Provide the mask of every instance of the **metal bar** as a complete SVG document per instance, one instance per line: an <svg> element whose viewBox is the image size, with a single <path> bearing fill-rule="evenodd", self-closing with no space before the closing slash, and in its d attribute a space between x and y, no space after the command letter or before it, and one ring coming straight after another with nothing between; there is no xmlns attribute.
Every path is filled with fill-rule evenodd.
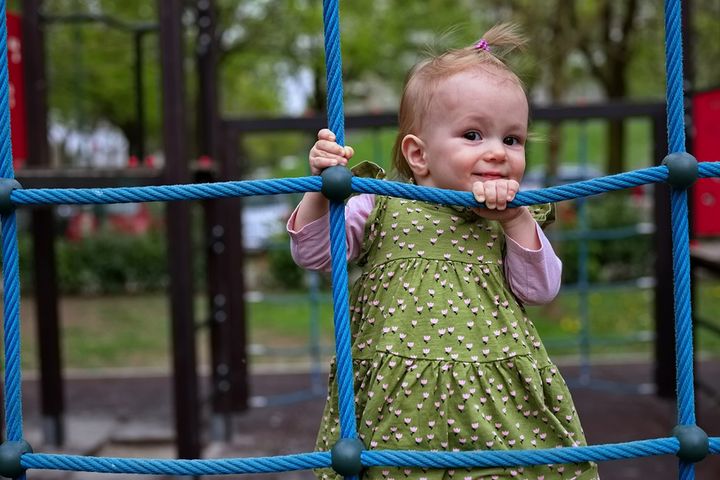
<svg viewBox="0 0 720 480"><path fill-rule="evenodd" d="M196 367L196 351L194 329L194 310L190 224L190 204L186 202L172 202L166 205L171 314L172 318L173 378L175 405L175 422L177 454L181 458L199 458L201 446L200 441L198 386ZM166 179L172 183L189 183L189 177L185 101L183 54L183 32L181 19L184 1L180 0L158 0L162 77L163 141L165 157L169 159L165 168Z"/></svg>
<svg viewBox="0 0 720 480"><path fill-rule="evenodd" d="M143 32L136 31L133 36L134 46L134 64L135 62L134 77L135 100L136 106L136 136L134 148L134 153L141 165L144 161L145 155L145 119L143 79L143 75L144 53L142 44L143 36Z"/></svg>
<svg viewBox="0 0 720 480"><path fill-rule="evenodd" d="M653 117L665 114L665 105L661 103L610 102L605 104L572 106L531 107L532 117L534 121L543 120L549 121L568 120L617 119L635 117ZM262 132L295 130L296 131L314 131L327 126L327 118L323 115L300 117L256 118L228 118L223 121L231 131L242 132ZM346 128L351 129L393 127L397 125L397 112L385 112L380 114L348 115L345 120Z"/></svg>
<svg viewBox="0 0 720 480"><path fill-rule="evenodd" d="M80 13L75 13L63 15L53 14L52 15L40 13L38 16L42 23L49 25L58 24L88 24L97 23L108 27L130 32L136 32L157 31L159 25L145 22L128 22L108 15Z"/></svg>
<svg viewBox="0 0 720 480"><path fill-rule="evenodd" d="M242 198L224 200L222 204L222 216L226 229L227 260L224 265L224 279L228 293L229 334L226 339L229 351L232 406L232 412L242 412L249 408L249 384L247 343L246 308L245 301L244 260L242 222ZM229 136L223 129L223 154L221 171L224 178L239 178L244 172L246 164L244 155L239 154L239 142L236 136Z"/></svg>
<svg viewBox="0 0 720 480"><path fill-rule="evenodd" d="M24 188L95 188L141 186L161 185L167 182L160 170L143 168L127 169L95 169L91 170L76 168L23 168L17 172L16 177Z"/></svg>
<svg viewBox="0 0 720 480"><path fill-rule="evenodd" d="M54 224L52 206L33 209L31 230L33 239L35 302L39 350L41 394L44 440L49 445L60 446L65 442L64 421L64 385L62 375L62 358L60 338L56 258L54 246ZM29 134L27 167L49 166L50 161L47 140L47 82L45 64L45 43L39 15L42 0L29 0L22 3L22 25L27 117L26 130Z"/></svg>
<svg viewBox="0 0 720 480"><path fill-rule="evenodd" d="M676 396L676 376L673 285L671 225L670 218L670 197L669 186L662 184L657 184L654 189L654 219L656 227L655 244L655 276L656 280L654 304L655 318L655 359L654 380L657 387L657 396L673 400ZM664 115L653 117L654 157L658 163L667 153L667 133Z"/></svg>

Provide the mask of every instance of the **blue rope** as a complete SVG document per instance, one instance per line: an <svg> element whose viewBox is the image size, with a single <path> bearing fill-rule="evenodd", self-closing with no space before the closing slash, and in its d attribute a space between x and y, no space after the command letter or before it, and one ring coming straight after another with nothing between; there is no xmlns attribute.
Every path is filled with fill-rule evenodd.
<svg viewBox="0 0 720 480"><path fill-rule="evenodd" d="M692 318L690 295L689 247L687 191L674 189L671 194L672 208L671 216L672 220L675 316L678 420L681 425L695 425L693 359ZM684 114L684 89L681 0L665 0L665 42L667 87L666 91L668 135L669 152L685 152L686 148ZM693 480L695 476L694 464L679 461L680 480Z"/></svg>
<svg viewBox="0 0 720 480"><path fill-rule="evenodd" d="M16 215L13 213L1 215L2 229L2 238L4 318L5 372L5 403L7 439L11 441L23 440L21 376L20 307L19 259L16 235Z"/></svg>
<svg viewBox="0 0 720 480"><path fill-rule="evenodd" d="M24 189L14 190L11 195L12 202L16 205L96 204L190 200L198 200L259 195L311 192L320 191L322 181L319 176L266 180L235 181L211 183L136 187L69 189Z"/></svg>
<svg viewBox="0 0 720 480"><path fill-rule="evenodd" d="M266 180L235 181L210 183L135 187L68 189L21 189L12 191L11 200L14 205L104 204L192 200L294 193L319 192L323 181L317 176L304 177ZM510 205L515 207L562 201L624 189L646 184L663 182L668 179L667 166L657 166L549 188L519 192L516 198ZM470 192L436 189L392 181L353 177L352 182L353 191L359 193L372 193L453 205L473 207L480 206ZM720 177L720 162L703 162L698 165L698 174L700 178Z"/></svg>
<svg viewBox="0 0 720 480"><path fill-rule="evenodd" d="M684 152L686 148L685 139L683 72L682 20L680 0L665 0L665 44L666 66L666 79L667 122L669 146L669 152Z"/></svg>
<svg viewBox="0 0 720 480"><path fill-rule="evenodd" d="M427 451L363 451L362 456L363 466L399 466L433 468L480 468L498 466L538 465L568 463L580 463L590 461L602 461L645 457L677 453L679 446L678 439L674 438L647 440L616 444L531 450L505 450L449 452Z"/></svg>
<svg viewBox="0 0 720 480"><path fill-rule="evenodd" d="M354 383L351 348L347 263L347 252L344 207L343 202L330 202L330 234L331 242L332 278L334 321L336 344L336 367L338 391L338 403L341 438L356 438L356 424L354 394Z"/></svg>
<svg viewBox="0 0 720 480"><path fill-rule="evenodd" d="M17 224L15 211L0 216L2 239L3 299L5 362L5 394L6 436L9 441L20 441L23 437L20 349L20 291L18 246L16 237ZM14 178L10 125L8 68L7 61L7 43L6 6L4 0L0 5L0 68L0 177L7 179Z"/></svg>
<svg viewBox="0 0 720 480"><path fill-rule="evenodd" d="M335 134L337 143L341 145L345 145L344 117L342 71L340 40L339 11L338 0L323 0L323 12L327 89L327 104L328 125Z"/></svg>
<svg viewBox="0 0 720 480"><path fill-rule="evenodd" d="M508 206L514 207L561 201L604 193L610 191L625 189L649 183L657 183L665 181L668 176L667 166L658 166L584 181L537 190L521 191ZM359 193L375 193L397 197L420 200L443 204L473 207L481 206L474 198L472 192L450 190L419 186L401 182L395 182L366 178L352 177L352 189Z"/></svg>
<svg viewBox="0 0 720 480"><path fill-rule="evenodd" d="M6 14L6 2L2 0L0 7L0 23L2 23L0 30L0 52L2 52L2 60L0 60L0 178L14 178L12 155L10 111L9 104L9 78L7 58L7 35Z"/></svg>
<svg viewBox="0 0 720 480"><path fill-rule="evenodd" d="M673 189L671 194L673 255L675 316L676 350L678 423L682 425L694 425L696 421L694 406L693 345L692 318L690 290L690 271L687 194L686 190Z"/></svg>
<svg viewBox="0 0 720 480"><path fill-rule="evenodd" d="M45 469L107 473L171 475L216 475L281 472L330 467L331 461L329 452L315 452L306 454L238 459L179 460L175 459L140 459L42 454L35 453L25 454L21 457L21 465L28 469Z"/></svg>

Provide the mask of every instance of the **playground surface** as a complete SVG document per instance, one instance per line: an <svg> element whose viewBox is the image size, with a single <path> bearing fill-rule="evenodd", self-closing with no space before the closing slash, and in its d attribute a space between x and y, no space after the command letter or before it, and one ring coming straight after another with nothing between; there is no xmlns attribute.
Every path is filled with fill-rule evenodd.
<svg viewBox="0 0 720 480"><path fill-rule="evenodd" d="M174 454L171 377L161 374L118 374L110 375L68 375L66 386L66 416L67 445L58 450L42 445L42 421L39 416L38 382L31 377L24 381L24 404L26 437L38 452L123 457L172 458ZM592 366L592 378L605 382L616 382L628 388L616 389L578 387L571 389L590 444L614 443L668 436L676 421L675 403L646 393L631 392L637 385L647 385L652 379L652 365L640 361ZM267 456L311 451L324 400L321 395L311 399L288 404L253 408L234 419L232 439L228 442L207 442L203 456L207 458ZM599 464L602 480L631 480L636 479L677 480L677 458L670 456L606 462ZM308 374L267 372L251 376L251 391L253 395L269 396L300 391L310 386ZM707 395L697 393L698 423L711 437L720 433L720 405ZM166 477L113 475L30 470L28 479L76 480L114 478L158 479ZM698 480L720 478L720 455L710 455L696 467ZM233 476L252 480L310 480L315 477L308 471L274 474ZM720 360L698 362L698 377L709 383L716 382L720 372ZM569 382L580 374L577 366L559 364Z"/></svg>

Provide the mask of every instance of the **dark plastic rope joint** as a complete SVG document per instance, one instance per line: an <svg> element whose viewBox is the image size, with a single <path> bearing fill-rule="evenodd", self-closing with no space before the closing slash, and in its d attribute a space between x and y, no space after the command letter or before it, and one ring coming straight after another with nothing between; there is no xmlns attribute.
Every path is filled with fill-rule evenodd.
<svg viewBox="0 0 720 480"><path fill-rule="evenodd" d="M17 180L10 178L0 178L0 214L6 214L11 212L15 209L15 205L12 202L10 197L13 190L22 188L21 184Z"/></svg>
<svg viewBox="0 0 720 480"><path fill-rule="evenodd" d="M11 478L15 478L21 476L25 471L21 464L21 458L23 454L34 452L30 446L26 441L22 440L20 441L7 441L0 445L0 476Z"/></svg>
<svg viewBox="0 0 720 480"><path fill-rule="evenodd" d="M668 176L667 183L673 187L679 189L685 189L692 185L698 178L698 163L695 157L686 152L676 152L668 155L663 159L662 164L668 167Z"/></svg>
<svg viewBox="0 0 720 480"><path fill-rule="evenodd" d="M353 174L347 167L339 165L329 167L322 171L321 175L322 181L321 193L330 200L337 201L343 201L349 197L353 192L351 182Z"/></svg>
<svg viewBox="0 0 720 480"><path fill-rule="evenodd" d="M695 463L705 458L709 452L709 442L708 435L700 428L696 425L676 425L672 431L672 435L678 439L680 446L677 456L682 460L689 463Z"/></svg>
<svg viewBox="0 0 720 480"><path fill-rule="evenodd" d="M346 477L359 475L362 469L361 453L366 448L358 438L345 438L337 441L331 450L331 465L334 471Z"/></svg>

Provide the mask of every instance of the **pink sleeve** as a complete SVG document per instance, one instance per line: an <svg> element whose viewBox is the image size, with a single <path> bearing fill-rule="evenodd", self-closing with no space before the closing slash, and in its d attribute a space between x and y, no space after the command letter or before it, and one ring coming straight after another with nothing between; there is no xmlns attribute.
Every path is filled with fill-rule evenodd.
<svg viewBox="0 0 720 480"><path fill-rule="evenodd" d="M295 230L295 221L297 213L297 207L287 222L287 230L290 235L291 243L291 253L294 260L299 266L311 270L318 270L329 271L331 267L329 225L329 215L324 216L306 225L300 230ZM349 198L345 208L346 226L347 260L352 262L359 254L362 247L366 222L374 206L375 196L371 194L363 194Z"/></svg>
<svg viewBox="0 0 720 480"><path fill-rule="evenodd" d="M537 250L527 250L506 235L506 241L507 249L505 259L505 273L512 291L522 303L529 305L539 305L549 303L555 298L559 291L561 283L562 263L555 253L549 241L540 226L536 225L537 234L541 242L541 248Z"/></svg>

